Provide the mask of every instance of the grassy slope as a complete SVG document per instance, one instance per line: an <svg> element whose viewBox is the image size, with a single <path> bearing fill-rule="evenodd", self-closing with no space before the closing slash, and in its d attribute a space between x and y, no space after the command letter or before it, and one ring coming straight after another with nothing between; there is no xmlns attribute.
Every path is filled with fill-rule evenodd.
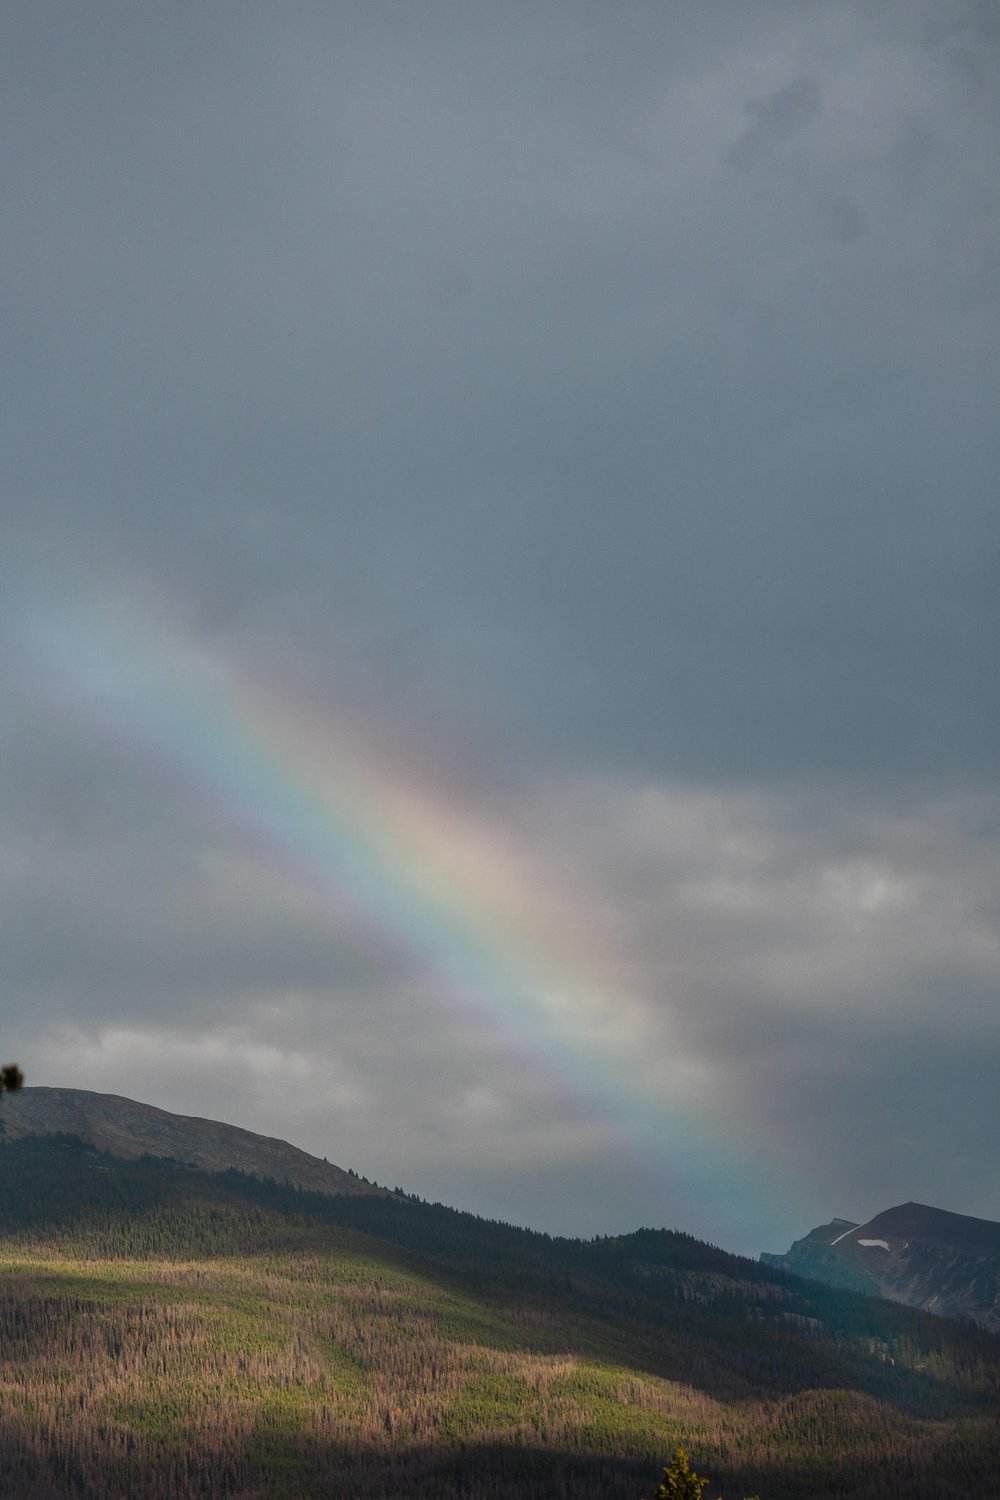
<svg viewBox="0 0 1000 1500"><path fill-rule="evenodd" d="M789 1278L674 1235L645 1234L587 1245L546 1239L418 1203L319 1199L237 1179L213 1179L158 1163L122 1164L64 1143L27 1141L0 1150L0 1431L8 1493L26 1497L255 1497L520 1497L638 1497L653 1490L657 1468L679 1440L730 1497L757 1490L768 1500L831 1495L927 1497L995 1494L1000 1473L1000 1341L972 1329Z"/></svg>

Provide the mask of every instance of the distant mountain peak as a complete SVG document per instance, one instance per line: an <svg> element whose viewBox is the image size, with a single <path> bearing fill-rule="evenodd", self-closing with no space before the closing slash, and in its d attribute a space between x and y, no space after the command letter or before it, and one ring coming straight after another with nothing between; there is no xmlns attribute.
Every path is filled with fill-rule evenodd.
<svg viewBox="0 0 1000 1500"><path fill-rule="evenodd" d="M381 1189L327 1161L318 1158L280 1139L263 1136L242 1128L204 1118L184 1116L120 1096L78 1089L34 1086L4 1097L0 1120L8 1137L60 1134L75 1135L99 1149L128 1160L145 1155L174 1158L208 1172L232 1169L328 1195L385 1193Z"/></svg>
<svg viewBox="0 0 1000 1500"><path fill-rule="evenodd" d="M1000 1331L1000 1223L955 1213L911 1201L883 1211L860 1224L836 1218L795 1242L786 1254L762 1254L765 1263L833 1284L861 1290L947 1316L970 1319L994 1331Z"/></svg>

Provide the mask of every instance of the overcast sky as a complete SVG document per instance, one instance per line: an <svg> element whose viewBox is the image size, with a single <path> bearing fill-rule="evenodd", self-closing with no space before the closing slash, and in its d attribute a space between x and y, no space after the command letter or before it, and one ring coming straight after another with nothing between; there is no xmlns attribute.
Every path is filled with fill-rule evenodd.
<svg viewBox="0 0 1000 1500"><path fill-rule="evenodd" d="M908 1198L999 1220L997 1086L1000 1040L998 661L1000 600L1000 10L992 0L682 0L161 4L8 0L0 24L2 623L0 749L2 1048L35 1082L105 1090L277 1135L393 1186L545 1229L586 1234L664 1223L755 1254L836 1215L861 1218Z"/></svg>

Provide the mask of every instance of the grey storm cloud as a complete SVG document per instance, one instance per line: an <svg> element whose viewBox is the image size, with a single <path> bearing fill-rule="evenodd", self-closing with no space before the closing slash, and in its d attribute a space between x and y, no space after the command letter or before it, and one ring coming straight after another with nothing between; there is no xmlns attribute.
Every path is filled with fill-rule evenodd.
<svg viewBox="0 0 1000 1500"><path fill-rule="evenodd" d="M719 1238L723 1230L685 1188L657 1207L602 1112L445 996L420 964L376 942L206 809L151 749L94 722L27 645L23 614L115 597L141 637L154 599L164 601L179 640L250 682L283 681L331 718L375 724L393 753L421 749L455 818L544 857L552 889L584 879L586 920L617 933L621 980L679 1098L715 1093L733 1138L751 1138L786 1177L788 1232L909 1195L989 1214L986 1058L998 1047L988 871L997 844L1000 338L998 37L995 5L935 0L583 5L134 4L37 1L5 8L2 30L0 584L0 860L4 1033L30 1075L143 1094L171 1108L157 1059L184 1063L184 1106L283 1134L359 1169L484 1209L586 1231L662 1216ZM968 1081L952 1125L913 1102ZM752 1249L774 1216L726 1229ZM295 1096L269 1098L260 1081L285 1068Z"/></svg>
<svg viewBox="0 0 1000 1500"><path fill-rule="evenodd" d="M779 88L764 98L748 100L743 108L750 121L730 148L728 160L741 169L751 167L774 146L789 139L808 124L822 109L821 91L815 77L803 76Z"/></svg>
<svg viewBox="0 0 1000 1500"><path fill-rule="evenodd" d="M847 198L835 197L828 204L828 216L831 232L834 238L845 244L850 244L868 232L869 220L864 210Z"/></svg>

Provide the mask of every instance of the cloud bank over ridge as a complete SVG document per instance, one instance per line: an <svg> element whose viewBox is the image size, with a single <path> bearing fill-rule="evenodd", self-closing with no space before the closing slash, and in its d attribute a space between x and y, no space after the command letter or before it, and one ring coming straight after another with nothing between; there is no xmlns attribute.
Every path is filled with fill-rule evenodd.
<svg viewBox="0 0 1000 1500"><path fill-rule="evenodd" d="M998 521L995 501L1000 313L1000 39L991 5L811 3L618 8L336 6L72 7L48 0L5 17L4 430L0 770L4 1039L35 1081L107 1088L270 1132L376 1176L507 1217L587 1232L662 1220L755 1251L834 1211L857 1217L909 1196L990 1217L996 1003ZM250 686L286 681L314 716L313 753L328 759L330 726L364 726L365 744L406 767L455 857L473 827L485 872L512 856L549 943L587 974L659 1071L668 1123L657 1141L588 1093L579 1073L449 997L433 967L378 940L198 798L171 767L33 653L27 619L67 612L84 623L113 597L137 637L162 613L172 640ZM669 1121L757 1155L781 1211L698 1201Z"/></svg>

